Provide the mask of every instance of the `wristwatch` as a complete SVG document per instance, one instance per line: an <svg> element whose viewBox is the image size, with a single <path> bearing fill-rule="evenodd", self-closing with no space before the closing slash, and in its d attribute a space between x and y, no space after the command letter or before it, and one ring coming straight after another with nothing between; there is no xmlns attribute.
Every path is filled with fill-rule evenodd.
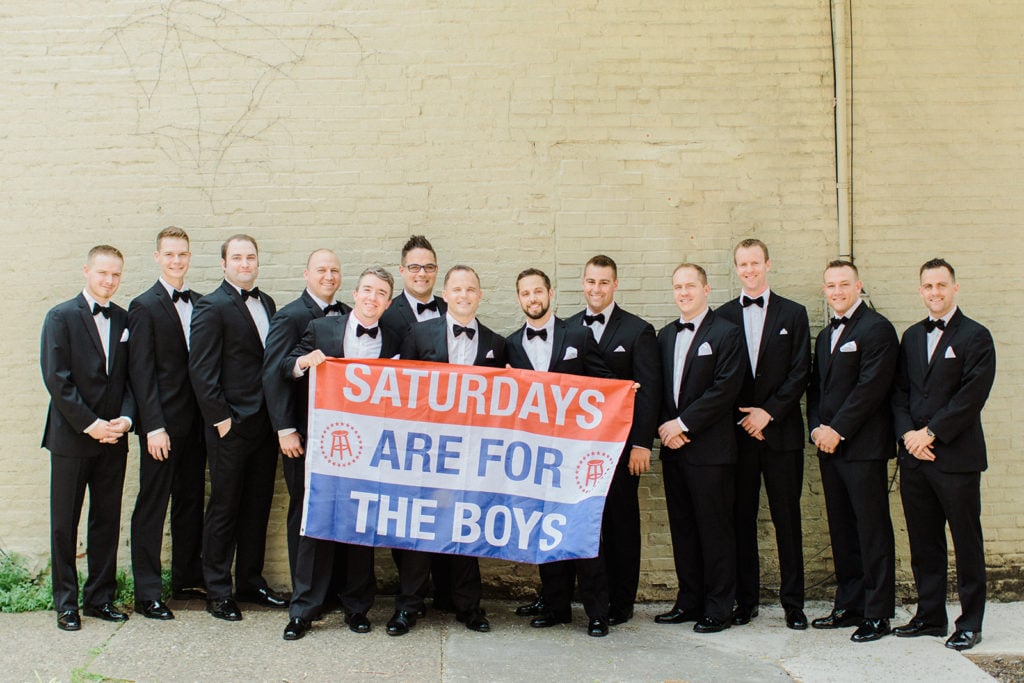
<svg viewBox="0 0 1024 683"><path fill-rule="evenodd" d="M926 427L926 432L927 436L934 439L936 436L934 432L929 428L931 427Z"/></svg>

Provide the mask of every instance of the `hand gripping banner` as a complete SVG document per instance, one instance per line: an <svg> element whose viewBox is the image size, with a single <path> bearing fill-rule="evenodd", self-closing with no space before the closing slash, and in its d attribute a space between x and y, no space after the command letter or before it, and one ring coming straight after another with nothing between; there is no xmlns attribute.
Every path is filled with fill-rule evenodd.
<svg viewBox="0 0 1024 683"><path fill-rule="evenodd" d="M632 423L634 395L631 382L543 372L384 359L330 359L311 372L308 435L306 449L306 490L301 533L307 536L350 543L497 558L534 563L597 556L605 497Z"/></svg>

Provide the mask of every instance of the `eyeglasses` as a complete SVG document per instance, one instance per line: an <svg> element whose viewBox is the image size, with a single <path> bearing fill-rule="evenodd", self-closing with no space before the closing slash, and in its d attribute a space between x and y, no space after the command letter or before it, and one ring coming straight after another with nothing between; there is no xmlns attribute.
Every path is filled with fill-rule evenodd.
<svg viewBox="0 0 1024 683"><path fill-rule="evenodd" d="M422 264L411 263L402 266L410 272L415 274L420 272L421 270L427 273L436 273L438 269L438 265L434 263Z"/></svg>

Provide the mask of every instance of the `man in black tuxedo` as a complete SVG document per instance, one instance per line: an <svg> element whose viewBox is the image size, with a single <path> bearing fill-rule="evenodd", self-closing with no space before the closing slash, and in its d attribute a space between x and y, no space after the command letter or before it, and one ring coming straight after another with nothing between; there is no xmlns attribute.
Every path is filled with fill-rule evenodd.
<svg viewBox="0 0 1024 683"><path fill-rule="evenodd" d="M307 372L309 368L320 365L328 358L395 358L399 351L399 338L379 323L382 315L389 306L393 287L393 277L380 266L363 270L353 293L355 308L339 316L319 317L309 323L299 342L277 367L280 377L287 381L308 385ZM339 563L344 563L344 582L340 596L346 622L352 632L369 633L372 626L366 614L373 605L376 588L374 569L374 547L343 544L300 535L295 565L293 593L289 611L289 621L283 633L284 640L298 640L304 636L321 610ZM411 619L415 624L415 607ZM414 594L421 604L423 598Z"/></svg>
<svg viewBox="0 0 1024 683"><path fill-rule="evenodd" d="M903 336L892 404L902 470L900 487L910 544L912 568L919 599L916 615L908 624L893 629L896 636L946 635L947 550L945 528L948 521L955 549L958 591L962 612L945 647L964 651L981 642L986 590L986 573L980 512L981 508L980 477L988 466L981 414L994 380L996 360L993 339L986 328L964 315L955 302L959 287L953 267L943 259L932 259L921 266L919 292L928 311L928 318L908 328Z"/></svg>
<svg viewBox="0 0 1024 683"><path fill-rule="evenodd" d="M404 286L403 291L394 297L391 304L381 320L381 324L394 336L403 339L414 324L443 317L448 309L443 298L434 295L438 269L436 252L428 239L421 235L412 235L403 246L399 270ZM457 611L452 598L451 555L438 553L429 554L430 570L433 580L433 607L443 611ZM397 568L402 564L401 556L415 551L392 549L392 556ZM422 585L423 597L429 592L430 580ZM412 563L417 564L421 559L414 559ZM426 612L421 609L421 615Z"/></svg>
<svg viewBox="0 0 1024 683"><path fill-rule="evenodd" d="M265 340L276 308L272 298L255 287L259 269L258 248L254 238L241 234L230 237L221 247L221 265L226 278L218 288L201 299L194 308L191 326L189 365L190 376L206 425L210 488L204 524L203 569L208 596L206 609L216 618L238 622L243 616L232 594L232 559L235 565L234 583L238 600L274 607L285 607L288 600L271 590L262 575L268 521L273 494L277 455L277 439L273 433L262 388L261 375Z"/></svg>
<svg viewBox="0 0 1024 683"><path fill-rule="evenodd" d="M272 318L267 336L263 367L263 388L271 423L277 435L279 448L283 455L282 468L289 495L286 525L290 573L293 587L295 583L295 566L305 487L305 469L304 446L307 426L308 382L305 375L298 381L290 381L280 373L281 364L294 348L311 321L327 316L341 316L351 309L345 304L334 300L342 278L340 259L330 249L317 249L309 255L303 275L306 286L300 297L281 308ZM340 589L344 578L339 576L334 586Z"/></svg>
<svg viewBox="0 0 1024 683"><path fill-rule="evenodd" d="M760 579L757 528L761 481L763 475L778 548L781 579L780 598L788 628L806 630L808 623L804 611L804 575L800 501L803 482L805 432L800 400L806 390L810 369L810 342L807 309L769 289L767 278L771 265L766 244L757 239L745 239L734 248L734 265L742 287L741 296L725 303L715 312L744 331L744 378L734 416L738 449L735 508L737 568L736 607L732 616L733 625L744 625L759 613Z"/></svg>
<svg viewBox="0 0 1024 683"><path fill-rule="evenodd" d="M516 283L518 301L527 318L526 323L506 338L509 365L514 368L608 378L616 378L603 358L594 336L582 326L572 326L553 315L552 305L554 294L549 277L541 270L530 268L519 273ZM588 635L598 637L607 636L609 603L608 582L603 557L561 561L541 564L539 570L542 586L539 599L544 609L529 622L532 627L544 628L572 621L571 603L575 581L578 576L580 598L588 618Z"/></svg>
<svg viewBox="0 0 1024 683"><path fill-rule="evenodd" d="M162 272L157 282L131 302L128 313L130 382L138 405L137 431L140 445L139 490L131 520L131 547L136 612L150 619L167 620L174 616L162 599L161 554L165 519L170 502L172 547L171 582L175 599L206 598L201 559L206 460L202 418L188 375L188 350L191 316L199 296L184 285L191 258L189 238L184 230L172 226L159 231L154 259Z"/></svg>
<svg viewBox="0 0 1024 683"><path fill-rule="evenodd" d="M128 346L127 311L109 302L119 287L123 269L123 255L113 246L101 245L91 248L83 269L86 283L81 294L49 310L42 326L40 360L43 381L51 398L41 446L51 451L51 490L50 494L52 587L58 627L69 632L81 629L76 561L78 527L86 487L90 498L87 549L88 576L83 590L84 614L120 623L129 617L113 606L116 589L116 566L122 493L128 448L125 433L131 429L135 405L128 381Z"/></svg>
<svg viewBox="0 0 1024 683"><path fill-rule="evenodd" d="M813 620L812 627L828 629L859 625L851 638L854 642L872 642L890 633L889 620L895 609L895 553L887 490L887 461L895 455L889 399L899 351L898 339L892 324L860 299L862 287L856 266L848 261L831 261L824 272L824 294L834 314L830 322L817 336L807 401L807 416L811 441L817 446L837 583L834 607L829 615Z"/></svg>
<svg viewBox="0 0 1024 683"><path fill-rule="evenodd" d="M672 277L674 297L682 316L660 330L658 337L663 369L663 393L659 434L662 444L663 474L675 566L680 589L671 611L655 616L656 623L671 624L694 621L697 633L713 633L730 627L735 591L736 561L734 531L735 464L738 459L732 410L743 380L742 330L709 309L707 301L710 291L705 270L697 264L683 263L676 267Z"/></svg>
<svg viewBox="0 0 1024 683"><path fill-rule="evenodd" d="M614 301L618 285L617 266L614 260L603 254L591 258L585 265L582 280L586 308L567 319L568 326L585 326L590 329L605 360L615 377L639 384L635 397L632 427L608 491L602 523L602 548L609 589L609 625L623 624L632 618L639 583L641 552L641 530L638 494L640 475L650 470L652 448L658 425L657 418L661 396L661 365L654 328L651 324L626 311Z"/></svg>
<svg viewBox="0 0 1024 683"><path fill-rule="evenodd" d="M478 274L470 266L457 265L449 269L444 278L443 297L448 309L444 317L412 325L403 341L401 355L402 360L415 360L503 368L506 364L505 340L477 320L476 313L483 296ZM482 586L478 559L472 556L450 555L447 562L450 579L451 596L457 620L465 624L468 629L481 632L490 631L489 621L480 605ZM417 569L425 583L427 566L421 562L412 564L412 568ZM389 621L388 629L390 635L393 625ZM400 619L402 615L397 614L393 620Z"/></svg>

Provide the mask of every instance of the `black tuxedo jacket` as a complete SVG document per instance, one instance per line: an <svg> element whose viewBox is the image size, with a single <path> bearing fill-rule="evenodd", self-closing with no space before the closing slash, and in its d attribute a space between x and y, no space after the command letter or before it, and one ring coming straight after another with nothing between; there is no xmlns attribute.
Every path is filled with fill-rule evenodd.
<svg viewBox="0 0 1024 683"><path fill-rule="evenodd" d="M902 434L928 426L936 436L932 449L936 457L933 465L944 473L983 472L987 467L986 448L980 414L994 382L996 359L992 337L986 328L966 316L958 309L951 318L936 347L930 363L927 358L927 334L923 321L909 327L903 335L892 403L901 466L915 468L924 463L909 454L902 443Z"/></svg>
<svg viewBox="0 0 1024 683"><path fill-rule="evenodd" d="M299 342L278 366L279 376L288 381L294 382L301 381L293 376L293 369L298 358L316 349L321 350L327 357L344 358L344 334L351 311L341 316L323 317L310 321ZM381 325L380 330L382 345L379 358L396 358L400 352L401 338ZM303 382L309 382L304 375Z"/></svg>
<svg viewBox="0 0 1024 683"><path fill-rule="evenodd" d="M83 294L56 306L47 313L42 327L40 361L44 383L51 397L41 446L55 453L66 456L93 457L112 452L120 454L127 452L127 438L121 438L114 444L101 444L83 431L98 419L111 420L124 416L135 419L135 405L128 379L128 340L123 341L128 322L128 313L122 308L111 302L109 360L105 355L91 310Z"/></svg>
<svg viewBox="0 0 1024 683"><path fill-rule="evenodd" d="M804 417L799 405L807 387L811 365L809 323L805 307L771 291L764 315L764 323L758 355L758 368L751 370L746 338L743 333L743 381L736 407L761 407L774 418L762 431L767 445L774 450L801 450L805 443ZM715 310L718 315L744 330L743 309L739 299L733 299ZM746 415L736 410L733 422L738 422Z"/></svg>
<svg viewBox="0 0 1024 683"><path fill-rule="evenodd" d="M275 432L284 429L295 429L305 436L307 426L308 400L308 378L298 382L287 381L281 375L280 366L293 350L311 321L325 317L320 305L304 290L300 297L281 308L272 318L266 342L263 367L263 389L271 422ZM351 309L342 303L342 313L347 314Z"/></svg>
<svg viewBox="0 0 1024 683"><path fill-rule="evenodd" d="M635 395L634 411L632 427L627 443L627 448L634 446L651 449L657 433L657 420L662 392L661 361L653 326L637 316L624 310L617 303L612 309L598 346L607 364L616 378L638 382L640 386ZM567 319L569 327L585 327L583 320L585 309Z"/></svg>
<svg viewBox="0 0 1024 683"><path fill-rule="evenodd" d="M551 359L548 368L536 368L536 370L614 379L615 375L604 359L597 344L589 330L581 326L570 326L565 320L555 317L554 322ZM517 369L534 369L523 345L525 324L506 338L508 359L508 364Z"/></svg>
<svg viewBox="0 0 1024 683"><path fill-rule="evenodd" d="M392 336L400 339L404 337L411 326L418 322L417 317L403 291L393 298L390 305L381 318L380 325L388 329ZM447 311L447 305L441 297L434 296L434 300L437 304L440 317L444 318Z"/></svg>
<svg viewBox="0 0 1024 683"><path fill-rule="evenodd" d="M193 309L190 338L189 373L207 427L231 417L233 429L240 429L242 435L257 435L270 427L262 390L261 373L264 349L257 328L250 312L238 291L225 280L220 287L202 298ZM273 317L277 306L268 294L261 292L260 298L269 319Z"/></svg>
<svg viewBox="0 0 1024 683"><path fill-rule="evenodd" d="M678 450L662 446L661 457L665 459L680 457L695 465L725 465L736 463L737 451L734 431L733 408L742 384L745 367L742 356L744 348L742 330L709 309L694 335L685 360L678 397L673 383L675 348L677 330L674 322L663 327L658 335L663 371L663 392L660 423L679 418L687 428L690 442Z"/></svg>
<svg viewBox="0 0 1024 683"><path fill-rule="evenodd" d="M437 319L416 323L409 328L402 342L400 358L408 360L417 360L449 363L449 352L447 342L447 317L443 316ZM472 365L501 368L505 367L507 360L505 339L492 331L477 320L478 329L477 336L477 353Z"/></svg>
<svg viewBox="0 0 1024 683"><path fill-rule="evenodd" d="M178 313L165 287L158 280L153 286L133 299L128 308L129 350L129 376L138 411L136 431L144 435L163 428L171 437L189 435L201 419L197 402L188 374L188 349ZM192 305L196 305L201 297L192 291Z"/></svg>
<svg viewBox="0 0 1024 683"><path fill-rule="evenodd" d="M834 351L830 351L831 326L827 326L817 335L815 353L807 399L807 422L810 431L821 425L829 425L843 437L835 453L828 456L852 461L888 459L895 456L890 405L891 390L899 355L899 342L892 324L862 301L845 325Z"/></svg>

